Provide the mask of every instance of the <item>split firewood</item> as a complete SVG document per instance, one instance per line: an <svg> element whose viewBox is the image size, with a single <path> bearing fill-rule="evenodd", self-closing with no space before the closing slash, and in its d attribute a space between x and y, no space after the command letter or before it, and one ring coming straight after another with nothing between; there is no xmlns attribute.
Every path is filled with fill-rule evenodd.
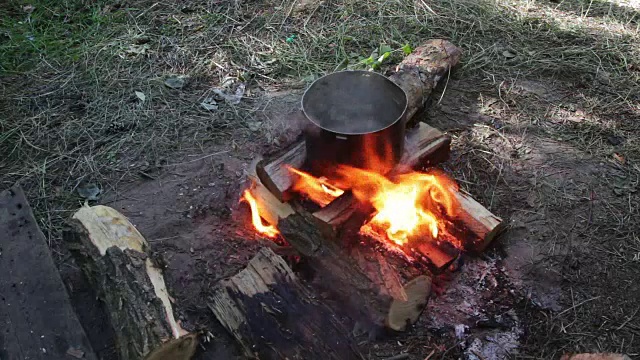
<svg viewBox="0 0 640 360"><path fill-rule="evenodd" d="M80 267L106 306L115 335L118 354L120 359L125 360L151 359L156 360L186 360L193 356L198 342L196 334L188 334L176 321L161 269L152 259L148 244L144 238L125 216L110 207L100 205L91 207L84 206L73 215L63 236Z"/></svg>
<svg viewBox="0 0 640 360"><path fill-rule="evenodd" d="M499 234L507 227L502 219L496 216L466 193L459 191L455 192L456 198L460 206L460 209L456 218L453 222L454 225L450 232L461 240L465 250L476 252L482 252L494 239Z"/></svg>
<svg viewBox="0 0 640 360"><path fill-rule="evenodd" d="M400 171L402 167L409 167L414 169L428 167L447 161L449 159L450 151L451 138L439 130L424 123L421 123L415 128L407 130L404 155L399 164Z"/></svg>
<svg viewBox="0 0 640 360"><path fill-rule="evenodd" d="M305 287L300 282L284 260L267 248L262 248L258 253L240 273L219 283L213 291L212 301L208 306L225 328L234 336L248 357L266 360L301 359L318 359L347 360L364 358L350 339L347 331L338 320L336 314Z"/></svg>
<svg viewBox="0 0 640 360"><path fill-rule="evenodd" d="M297 213L280 220L279 227L282 235L292 247L296 248L302 255L305 264L315 276L312 281L316 287L339 303L349 317L355 322L363 324L372 332L388 324L390 319L395 328L399 328L397 319L408 319L415 322L417 316L407 316L407 309L396 304L411 302L415 311L421 313L428 301L428 292L416 292L400 287L400 277L396 270L388 264L384 258L362 252L372 251L371 247L357 246L360 244L338 244L337 241L326 239L316 225L316 220L302 209L297 209ZM364 266L362 262L365 258L373 259L379 263L379 268L372 270L375 266Z"/></svg>
<svg viewBox="0 0 640 360"><path fill-rule="evenodd" d="M265 186L275 195L278 200L285 202L291 198L290 190L293 185L292 178L287 166L288 165L298 169L302 168L306 159L306 143L302 141L295 144L285 152L269 161L265 160L259 162L257 166L257 174Z"/></svg>
<svg viewBox="0 0 640 360"><path fill-rule="evenodd" d="M347 191L330 203L321 209L313 213L314 219L317 225L326 237L335 238L337 237L342 226L349 220L359 207L358 203L351 192Z"/></svg>
<svg viewBox="0 0 640 360"><path fill-rule="evenodd" d="M448 41L439 39L432 39L418 47L397 66L394 73L389 78L402 88L407 95L408 99L407 116L408 122L407 127L415 126L420 120L420 114L431 101L431 94L434 89L442 78L446 76L453 67L457 65L462 55L462 50Z"/></svg>
<svg viewBox="0 0 640 360"><path fill-rule="evenodd" d="M262 157L258 157L252 161L247 172L247 177L249 181L248 185L251 191L252 195L256 198L256 202L258 206L258 211L262 218L270 224L276 226L280 218L284 218L294 213L294 211L289 204L281 201L264 185L261 178L257 174L258 168L259 170L258 164L262 161Z"/></svg>

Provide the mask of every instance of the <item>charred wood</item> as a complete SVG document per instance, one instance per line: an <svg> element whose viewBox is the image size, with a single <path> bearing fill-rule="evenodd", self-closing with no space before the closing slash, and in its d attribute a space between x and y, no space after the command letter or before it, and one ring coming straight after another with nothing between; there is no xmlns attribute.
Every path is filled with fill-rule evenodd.
<svg viewBox="0 0 640 360"><path fill-rule="evenodd" d="M219 283L214 290L210 308L220 322L236 339L247 356L251 358L270 360L283 359L328 359L339 360L364 359L350 339L347 331L339 321L335 313L307 289L301 283L282 258L269 249L263 247L258 253L240 273Z"/></svg>

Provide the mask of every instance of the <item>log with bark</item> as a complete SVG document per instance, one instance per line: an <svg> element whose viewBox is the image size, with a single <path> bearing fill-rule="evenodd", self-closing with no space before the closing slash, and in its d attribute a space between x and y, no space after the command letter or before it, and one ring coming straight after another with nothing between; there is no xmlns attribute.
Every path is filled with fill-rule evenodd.
<svg viewBox="0 0 640 360"><path fill-rule="evenodd" d="M358 239L350 238L351 242L339 243L325 237L316 225L316 221L313 216L302 209L297 209L296 213L279 221L279 228L286 241L301 254L305 266L315 287L336 303L354 322L363 325L373 335L385 326L397 330L404 330L407 322L414 322L427 304L430 288L431 278L426 275L420 283L425 287L420 291L416 291L412 282L410 291L404 286L398 269L389 264L385 256L378 256L372 246L360 246ZM398 304L413 304L410 306L403 306ZM406 262L404 266L412 266Z"/></svg>
<svg viewBox="0 0 640 360"><path fill-rule="evenodd" d="M144 238L126 217L110 207L100 205L91 207L84 206L73 215L63 236L76 260L101 300L105 303L111 324L115 334L117 351L121 360L161 360L168 359L183 360L190 359L195 351L197 343L197 334L189 334L181 328L174 316L171 303L161 270L152 259L148 244Z"/></svg>
<svg viewBox="0 0 640 360"><path fill-rule="evenodd" d="M414 127L420 120L420 115L430 103L431 99L431 94L442 78L447 75L452 68L457 65L462 55L462 50L448 41L439 39L432 39L419 46L396 67L395 71L389 78L402 88L408 96L407 118L408 120L407 127Z"/></svg>
<svg viewBox="0 0 640 360"><path fill-rule="evenodd" d="M316 359L353 360L363 358L336 314L301 283L283 259L267 248L262 248L258 253L240 273L219 283L213 291L212 299L209 306L216 317L235 338L241 346L247 357L266 360L295 359Z"/></svg>

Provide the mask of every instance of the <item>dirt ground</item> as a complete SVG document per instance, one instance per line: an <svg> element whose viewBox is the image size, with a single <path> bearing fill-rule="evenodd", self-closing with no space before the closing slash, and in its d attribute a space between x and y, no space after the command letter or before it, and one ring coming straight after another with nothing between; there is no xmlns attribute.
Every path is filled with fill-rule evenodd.
<svg viewBox="0 0 640 360"><path fill-rule="evenodd" d="M275 6L268 1L102 2L91 4L78 0L55 3L39 1L0 5L0 54L0 186L21 183L29 196L80 317L96 351L105 359L114 359L112 335L106 326L101 308L58 236L66 218L85 201L77 190L94 183L102 190L97 202L117 208L135 224L167 267L165 275L178 315L186 328L210 331L213 339L198 350L198 359L242 359L235 344L206 306L211 289L219 280L239 272L260 246L237 201L248 165L255 158L292 143L299 134L299 123L291 120L306 85L317 76L348 66L365 64L367 57L384 43L396 50L379 71L386 71L401 58L403 44L416 45L428 38L447 38L464 49L462 64L440 85L425 121L453 136L451 160L441 166L480 202L510 224L508 228L481 257L466 257L461 270L435 280L445 291L434 294L425 313L409 332L384 336L373 342L358 337L362 351L372 360L409 352L409 359L556 359L568 352L614 351L640 358L640 287L636 278L640 268L640 151L638 131L640 116L640 4L632 1L370 1L285 1ZM185 84L171 89L165 81L185 74ZM239 86L243 86L242 98L232 98Z"/></svg>
<svg viewBox="0 0 640 360"><path fill-rule="evenodd" d="M512 86L512 92L502 100L498 99L494 84L480 79L457 79L450 81L440 103L433 106L425 121L448 132L454 137L452 158L443 166L481 202L509 222L509 228L482 257L468 257L460 271L436 280L445 292L435 294L418 324L407 333L386 336L372 343L362 339L361 345L371 359L382 359L404 352L411 353L410 359L423 359L430 354L436 358L494 359L511 358L558 358L561 354L574 351L618 351L634 355L638 353L635 315L640 289L635 281L639 259L637 184L638 172L609 159L599 159L537 131L507 127L511 110L505 102L534 107L546 99L567 99L571 94L571 88L529 81L501 86ZM215 337L201 352L202 358L227 359L240 354L207 308L207 301L214 283L241 270L259 247L238 202L239 190L250 162L256 157L274 149L260 132L233 138L240 146L230 153L223 147L211 147L207 152L213 155L201 160L193 159L160 172L157 178L134 182L117 191L117 197L104 202L126 214L149 240L154 251L161 254L167 265L166 277L182 320L193 329L208 329ZM275 96L264 111L264 128L278 128L292 140L298 128L283 126L281 121L298 108L299 91ZM476 107L478 97L485 99L485 108ZM502 116L486 115L502 111ZM547 121L560 121L552 116Z"/></svg>

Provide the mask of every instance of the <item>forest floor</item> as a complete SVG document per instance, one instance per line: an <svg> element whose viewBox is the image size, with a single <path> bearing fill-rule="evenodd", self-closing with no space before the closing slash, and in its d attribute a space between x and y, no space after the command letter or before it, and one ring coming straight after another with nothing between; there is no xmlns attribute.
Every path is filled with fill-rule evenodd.
<svg viewBox="0 0 640 360"><path fill-rule="evenodd" d="M207 291L219 280L239 271L258 248L249 229L232 215L247 166L255 157L290 144L299 132L298 125L286 121L299 106L300 93L318 76L340 69L367 68L383 51L392 53L377 69L383 73L402 59L404 45L415 47L430 38L446 38L464 50L461 63L441 85L425 120L453 136L452 157L444 167L480 202L509 222L509 229L484 259L472 261L453 289L475 291L471 283L485 281L470 271L490 266L500 289L514 290L508 309L494 309L493 314L510 313L518 344L503 351L501 357L552 359L571 351L617 351L640 357L640 281L640 193L640 2L633 0L406 0L336 1L332 0L232 1L219 0L157 1L20 0L0 5L0 189L19 182L25 190L67 284L82 284L60 236L65 220L89 198L113 206L129 217L168 262L166 277L184 323L210 328L217 340L205 347L203 358L230 358L238 352L206 308ZM427 310L414 332L368 347L371 360L409 350L414 359L423 359L434 350L435 358L476 357L486 349L474 345L474 316L455 318L470 329L461 340L452 329L437 327L438 318ZM77 295L77 306L91 307L91 297ZM432 301L431 310L442 308L446 296ZM107 338L96 350L107 354L111 348ZM100 323L89 316L84 323Z"/></svg>

